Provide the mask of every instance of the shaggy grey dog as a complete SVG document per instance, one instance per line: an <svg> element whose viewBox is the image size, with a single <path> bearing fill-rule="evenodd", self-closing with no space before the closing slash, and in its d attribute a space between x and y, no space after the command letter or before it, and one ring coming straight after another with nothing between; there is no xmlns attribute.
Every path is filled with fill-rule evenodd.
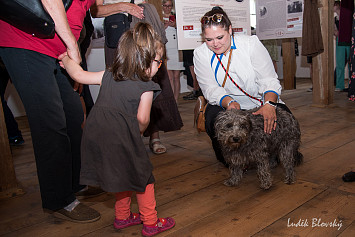
<svg viewBox="0 0 355 237"><path fill-rule="evenodd" d="M285 172L285 183L290 184L295 182L295 175L294 166L302 163L303 156L299 151L301 135L299 125L297 121L292 114L280 108L276 108L277 122L276 130L273 130L271 134L264 133L264 120L262 115L255 115L251 114L257 109L246 111L238 110L234 110L220 112L216 119L215 127L216 131L216 136L221 146L223 155L230 169L230 178L223 183L228 186L236 186L242 178L243 172L243 167L255 164L257 167L257 172L261 185L259 186L263 189L269 189L272 184L272 180L270 162L272 158L277 158L279 162L283 165Z"/></svg>

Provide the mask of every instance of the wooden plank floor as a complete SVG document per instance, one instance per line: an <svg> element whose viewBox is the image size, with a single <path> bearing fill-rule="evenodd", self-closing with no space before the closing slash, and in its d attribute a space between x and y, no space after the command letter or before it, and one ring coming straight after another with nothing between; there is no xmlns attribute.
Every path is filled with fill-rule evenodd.
<svg viewBox="0 0 355 237"><path fill-rule="evenodd" d="M312 93L306 91L310 86L310 79L297 79L297 89L283 92L281 97L291 109L300 123L302 134L302 143L301 150L305 158L304 164L297 168L298 181L292 185L287 185L282 182L283 172L280 167L273 170L274 184L269 191L260 190L255 170L247 171L239 187L225 187L222 181L227 178L229 172L216 159L212 150L210 141L205 133L199 134L194 130L192 124L194 101L179 101L179 108L185 125L181 131L161 134L162 141L167 146L168 152L162 155L154 155L148 149L148 139L144 140L155 168L157 209L160 217L170 216L176 218L176 226L169 231L161 233L160 236L288 236L355 236L355 183L345 183L340 179L344 173L355 169L355 103L347 101L346 93L335 93L333 105L323 108L312 106ZM26 141L25 145L12 148L17 177L27 193L23 196L0 201L0 236L141 236L141 226L134 226L120 231L113 229L114 208L114 196L110 193L82 201L100 212L102 216L99 221L87 224L77 224L57 219L42 210L30 133L26 117L20 117L18 121ZM137 205L134 198L132 207L133 211L137 211Z"/></svg>

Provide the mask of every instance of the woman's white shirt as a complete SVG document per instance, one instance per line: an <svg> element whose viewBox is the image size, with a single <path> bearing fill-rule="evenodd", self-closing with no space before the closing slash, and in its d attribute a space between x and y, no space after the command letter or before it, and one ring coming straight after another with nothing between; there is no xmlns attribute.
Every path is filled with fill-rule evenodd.
<svg viewBox="0 0 355 237"><path fill-rule="evenodd" d="M256 36L241 35L237 35L231 38L231 47L233 49L229 71L228 73L237 84L245 91L252 96L262 99L265 92L272 91L279 95L281 94L281 85L279 81L269 54L267 50ZM251 109L260 106L260 102L248 97L235 86L231 80L227 77L224 88L222 84L225 76L225 72L214 53L207 47L206 42L194 50L194 68L199 85L206 99L213 105L221 105L221 100L226 96L230 96L239 103L242 109ZM227 69L228 60L230 51L225 55L219 55L223 65Z"/></svg>

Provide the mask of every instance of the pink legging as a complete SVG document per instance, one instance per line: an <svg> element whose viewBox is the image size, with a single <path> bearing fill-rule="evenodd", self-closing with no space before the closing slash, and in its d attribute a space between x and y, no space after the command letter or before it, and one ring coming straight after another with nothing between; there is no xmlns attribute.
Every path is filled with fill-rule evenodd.
<svg viewBox="0 0 355 237"><path fill-rule="evenodd" d="M136 194L140 215L141 213L141 219L145 225L152 225L156 223L157 219L156 203L154 191L154 184L147 184L145 192L136 192ZM132 191L121 192L115 193L116 198L115 209L115 213L116 219L124 220L128 218L130 214L130 207L131 201Z"/></svg>

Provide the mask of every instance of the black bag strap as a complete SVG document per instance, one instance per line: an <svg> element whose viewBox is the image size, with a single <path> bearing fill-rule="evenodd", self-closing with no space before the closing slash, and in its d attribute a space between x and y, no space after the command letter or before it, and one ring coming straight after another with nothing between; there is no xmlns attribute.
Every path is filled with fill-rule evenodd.
<svg viewBox="0 0 355 237"><path fill-rule="evenodd" d="M128 22L131 23L132 21L132 15L130 14L128 14ZM134 0L132 0L129 2L134 4Z"/></svg>
<svg viewBox="0 0 355 237"><path fill-rule="evenodd" d="M64 7L66 11L68 10L71 5L73 0L62 0L63 2Z"/></svg>

